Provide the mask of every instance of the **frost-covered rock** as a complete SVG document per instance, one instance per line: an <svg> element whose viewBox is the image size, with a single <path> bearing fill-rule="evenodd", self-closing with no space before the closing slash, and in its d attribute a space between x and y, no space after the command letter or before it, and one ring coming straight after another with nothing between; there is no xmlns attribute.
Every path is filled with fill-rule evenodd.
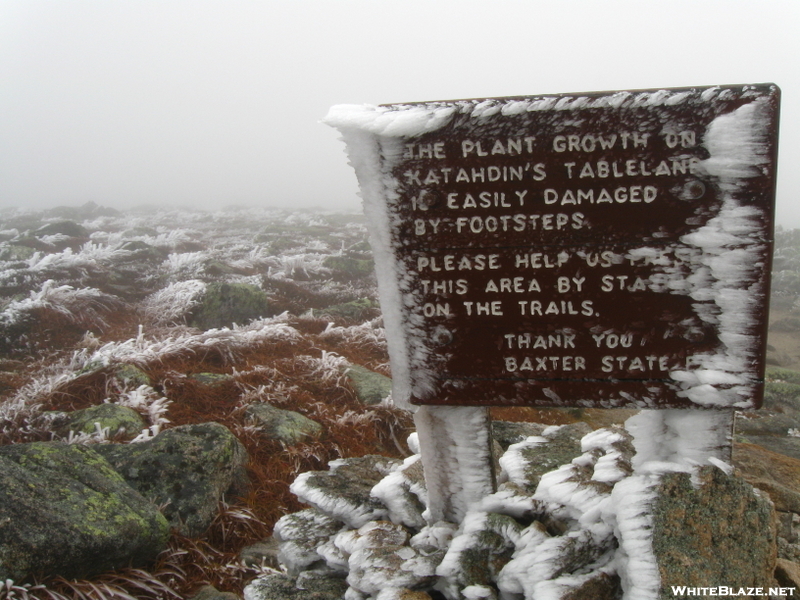
<svg viewBox="0 0 800 600"><path fill-rule="evenodd" d="M436 568L441 560L443 553L427 553L406 544L409 538L408 532L401 526L384 521L366 523L359 530L338 534L335 544L348 556L349 572L347 578L347 583L361 593L375 595L385 588L417 588L432 584L435 579Z"/></svg>
<svg viewBox="0 0 800 600"><path fill-rule="evenodd" d="M244 600L341 600L342 594L338 590L322 589L318 590L310 589L298 589L295 578L281 573L273 573L256 578L243 589Z"/></svg>
<svg viewBox="0 0 800 600"><path fill-rule="evenodd" d="M727 473L732 469L712 455L709 466L649 461L637 472L634 468L634 439L626 429L616 426L593 431L583 424L558 427L534 426L534 435L510 446L501 459L500 488L469 507L461 523L425 523L427 497L419 454L402 462L382 463L378 457L368 457L364 464L335 460L329 472L300 475L292 491L317 495L315 521L325 512L331 525L323 532L301 521L293 528L298 539L281 543L297 555L284 560L292 573L319 568L323 559L328 572L346 574L349 587L344 600L400 600L421 593L450 600L618 600L622 598L655 599L672 584L702 586L719 577L748 586L768 584L775 564L776 532L771 504L739 477ZM363 484L356 494L336 486L359 485L364 466L377 481L369 492ZM786 561L793 557L794 528L784 523ZM408 442L412 451L420 450L413 435Z"/></svg>
<svg viewBox="0 0 800 600"><path fill-rule="evenodd" d="M248 486L245 468L248 458L246 450L227 428L217 423L204 423L195 425L185 425L163 431L150 440L138 443L98 445L95 449L105 457L130 485L144 496L163 508L170 525L179 529L184 535L195 536L204 532L211 523L217 511L219 503L224 497L243 494Z"/></svg>
<svg viewBox="0 0 800 600"><path fill-rule="evenodd" d="M71 432L75 434L85 433L90 434L100 431L107 430L107 437L119 437L130 440L138 435L145 426L144 420L137 412L130 408L111 403L104 403L98 405L64 414L54 422L54 431L63 437L67 437Z"/></svg>
<svg viewBox="0 0 800 600"><path fill-rule="evenodd" d="M370 521L386 518L388 512L385 506L371 495L371 490L377 483L401 464L399 460L373 455L363 457L340 459L329 463L330 467L329 471L313 471L300 474L289 488L301 501L310 505L353 528L357 528Z"/></svg>
<svg viewBox="0 0 800 600"><path fill-rule="evenodd" d="M423 514L427 501L423 468L419 455L413 455L405 460L402 466L390 473L371 489L371 495L378 499L387 507L388 517L391 521L419 529L426 524Z"/></svg>
<svg viewBox="0 0 800 600"><path fill-rule="evenodd" d="M89 238L89 233L85 227L73 221L64 220L47 224L35 230L34 235L40 238L46 236L51 236L60 235L75 238Z"/></svg>
<svg viewBox="0 0 800 600"><path fill-rule="evenodd" d="M492 421L492 437L501 447L505 451L509 446L523 441L529 437L534 436L541 436L543 432L548 426L536 423L499 421Z"/></svg>
<svg viewBox="0 0 800 600"><path fill-rule="evenodd" d="M204 330L215 328L230 327L235 324L244 325L253 320L269 316L271 313L266 293L254 285L242 283L234 283L214 282L207 286L204 294L193 309L189 324Z"/></svg>
<svg viewBox="0 0 800 600"><path fill-rule="evenodd" d="M523 441L512 445L500 460L500 465L508 475L510 481L533 493L537 489L540 477L544 474L570 462L574 458L582 453L581 446L581 438L592 431L587 424L581 422L562 426L553 426L545 429L540 436L530 437Z"/></svg>
<svg viewBox="0 0 800 600"><path fill-rule="evenodd" d="M469 514L462 524L459 535L454 538L443 560L437 570L437 574L442 578L436 586L444 591L449 598L458 597L463 590L471 586L479 586L491 589L500 572L510 560L522 533L523 526L509 516L489 513L474 512ZM536 521L534 527L544 528Z"/></svg>
<svg viewBox="0 0 800 600"><path fill-rule="evenodd" d="M615 483L633 473L632 460L635 453L632 442L632 436L625 430L619 427L599 430L589 433L580 441L582 454L556 469L542 475L537 486L534 498L551 505L550 512L563 518L579 520L586 514L596 510L608 499Z"/></svg>
<svg viewBox="0 0 800 600"><path fill-rule="evenodd" d="M51 442L34 442L0 447L0 580L23 581L27 576L44 574L81 578L116 568L145 565L166 548L169 530L167 522L154 505L127 484L111 465L90 447Z"/></svg>
<svg viewBox="0 0 800 600"><path fill-rule="evenodd" d="M322 425L296 412L277 408L265 402L258 402L250 405L246 410L246 416L253 420L260 431L266 438L279 441L289 446L318 437L323 431Z"/></svg>
<svg viewBox="0 0 800 600"><path fill-rule="evenodd" d="M247 566L265 566L274 568L278 566L279 541L273 536L245 547L239 552L238 560Z"/></svg>
<svg viewBox="0 0 800 600"><path fill-rule="evenodd" d="M365 406L380 404L392 392L392 380L384 375L377 373L359 365L348 365L345 373L349 382L353 387L360 402Z"/></svg>
<svg viewBox="0 0 800 600"><path fill-rule="evenodd" d="M239 600L239 596L231 592L222 592L218 590L213 586L209 585L204 585L190 600Z"/></svg>
<svg viewBox="0 0 800 600"><path fill-rule="evenodd" d="M343 527L342 522L328 516L315 508L311 508L283 516L276 522L273 535L279 544L278 555L279 562L284 565L289 573L296 576L302 570L322 562L324 557L318 550L322 546L333 538Z"/></svg>
<svg viewBox="0 0 800 600"><path fill-rule="evenodd" d="M619 483L613 491L609 522L613 523L620 546L617 561L623 588L627 597L656 598L672 597L671 586L706 586L712 578L735 588L763 586L772 580L776 558L776 521L772 503L741 478L727 473L716 466L697 467L684 470L675 470L675 465L665 464L658 470L636 474Z"/></svg>

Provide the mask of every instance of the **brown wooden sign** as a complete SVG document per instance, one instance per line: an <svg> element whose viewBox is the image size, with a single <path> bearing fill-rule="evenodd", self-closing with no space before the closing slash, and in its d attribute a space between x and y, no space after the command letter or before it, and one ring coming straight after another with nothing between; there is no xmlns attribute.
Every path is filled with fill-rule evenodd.
<svg viewBox="0 0 800 600"><path fill-rule="evenodd" d="M774 84L490 99L364 107L335 106L326 120L342 132L361 187L372 237L395 382L394 400L416 404L679 408L753 408L761 403L774 202L779 91Z"/></svg>

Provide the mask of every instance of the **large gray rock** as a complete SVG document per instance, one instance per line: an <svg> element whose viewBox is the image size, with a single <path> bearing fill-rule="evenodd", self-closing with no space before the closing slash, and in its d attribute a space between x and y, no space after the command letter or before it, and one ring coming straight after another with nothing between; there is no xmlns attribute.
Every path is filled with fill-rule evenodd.
<svg viewBox="0 0 800 600"><path fill-rule="evenodd" d="M47 224L37 229L33 234L39 237L50 235L60 235L75 238L89 238L89 231L81 225L73 221L63 220Z"/></svg>
<svg viewBox="0 0 800 600"><path fill-rule="evenodd" d="M285 566L289 573L296 576L301 571L322 562L323 557L317 550L321 545L329 540L342 529L343 523L313 508L286 515L277 521L274 530L274 537L279 543L279 549L277 555L278 561Z"/></svg>
<svg viewBox="0 0 800 600"><path fill-rule="evenodd" d="M519 443L531 436L539 436L548 426L537 423L522 422L492 421L491 425L493 438L501 447L504 451L512 444Z"/></svg>
<svg viewBox="0 0 800 600"><path fill-rule="evenodd" d="M229 592L222 592L218 590L213 586L209 585L204 585L190 600L239 600L239 595Z"/></svg>
<svg viewBox="0 0 800 600"><path fill-rule="evenodd" d="M342 522L353 528L358 528L370 521L381 519L387 517L387 509L379 500L371 495L372 488L384 477L401 465L399 460L373 455L369 455L362 457L340 459L329 463L330 467L329 471L312 471L301 474L290 486L290 490L303 502L307 503L333 518Z"/></svg>
<svg viewBox="0 0 800 600"><path fill-rule="evenodd" d="M340 589L330 589L334 586L325 586L320 589L299 589L294 579L285 574L275 573L257 578L244 588L244 600L341 600L344 590Z"/></svg>
<svg viewBox="0 0 800 600"><path fill-rule="evenodd" d="M255 421L263 435L267 438L281 442L289 446L319 437L323 430L322 425L294 411L280 409L264 402L250 404L246 410L246 415Z"/></svg>
<svg viewBox="0 0 800 600"><path fill-rule="evenodd" d="M345 372L346 376L356 392L356 396L363 405L374 405L379 404L391 393L392 387L392 380L388 377L365 368L359 365L350 365Z"/></svg>
<svg viewBox="0 0 800 600"><path fill-rule="evenodd" d="M38 442L0 447L0 580L10 579L21 581L30 576L59 575L68 578L82 578L116 568L145 565L166 548L169 530L167 522L154 506L128 485L101 456L89 447L51 442Z"/></svg>
<svg viewBox="0 0 800 600"><path fill-rule="evenodd" d="M222 497L243 494L247 487L246 465L248 458L246 450L227 428L217 423L205 423L194 425L186 425L163 431L150 441L132 444L112 444L97 446L97 451L103 455L128 483L144 496L163 508L163 512L170 524L185 535L194 536L202 534L212 522Z"/></svg>
<svg viewBox="0 0 800 600"><path fill-rule="evenodd" d="M701 467L693 476L688 473L668 473L663 475L656 490L657 496L652 508L652 545L661 579L660 598L673 598L671 586L707 587L713 579L731 587L764 587L771 582L776 564L776 518L772 504L766 497L755 492L752 486L740 477L728 475L715 466Z"/></svg>
<svg viewBox="0 0 800 600"><path fill-rule="evenodd" d="M242 283L231 283L215 282L208 285L205 293L193 310L190 319L190 325L206 330L213 328L231 327L233 324L244 325L255 319L269 316L271 313L266 293L254 285Z"/></svg>
<svg viewBox="0 0 800 600"><path fill-rule="evenodd" d="M96 431L96 427L109 430L109 437L119 436L124 439L131 439L137 436L146 425L143 418L135 411L130 408L111 403L105 403L98 405L64 414L55 424L54 428L57 433L66 437L70 432L79 433L92 433Z"/></svg>
<svg viewBox="0 0 800 600"><path fill-rule="evenodd" d="M502 568L508 563L516 548L514 541L519 538L523 528L515 519L505 515L487 513L478 518L474 517L462 524L460 534L455 540L447 554L446 564L440 567L438 574L443 577L438 586L450 597L458 597L461 591L468 586L492 586ZM540 527L543 535L547 535L542 527L537 521L531 527Z"/></svg>
<svg viewBox="0 0 800 600"><path fill-rule="evenodd" d="M515 462L523 467L510 474L511 481L522 488L531 493L535 492L541 476L548 472L556 469L582 454L581 439L593 430L583 421L571 424L545 429L540 436L530 438L509 448L508 453L517 457Z"/></svg>

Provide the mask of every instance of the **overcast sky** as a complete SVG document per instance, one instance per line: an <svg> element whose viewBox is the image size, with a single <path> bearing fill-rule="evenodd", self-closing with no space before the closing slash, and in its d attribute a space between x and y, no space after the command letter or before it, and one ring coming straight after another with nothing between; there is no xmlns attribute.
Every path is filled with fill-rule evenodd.
<svg viewBox="0 0 800 600"><path fill-rule="evenodd" d="M74 205L90 202L123 208L141 204L173 204L214 208L232 204L358 208L357 184L335 130L319 123L331 105L342 103L379 103L567 92L774 82L783 90L778 194L778 221L788 227L800 227L800 41L800 3L796 0L632 0L529 0L525 1L359 0L206 1L198 0L0 0L0 207Z"/></svg>

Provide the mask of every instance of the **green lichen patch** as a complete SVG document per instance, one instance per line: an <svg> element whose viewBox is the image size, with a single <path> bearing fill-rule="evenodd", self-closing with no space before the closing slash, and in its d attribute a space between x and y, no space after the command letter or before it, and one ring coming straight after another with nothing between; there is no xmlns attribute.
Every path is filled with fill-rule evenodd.
<svg viewBox="0 0 800 600"><path fill-rule="evenodd" d="M142 566L155 558L166 546L169 525L156 508L128 485L101 456L88 447L50 442L37 442L0 447L0 578L22 581L31 576L56 575L67 577L84 577L131 564Z"/></svg>
<svg viewBox="0 0 800 600"><path fill-rule="evenodd" d="M135 411L130 408L110 403L105 403L69 413L62 419L62 423L57 426L56 432L65 437L71 432L78 433L94 433L98 427L102 430L107 428L109 437L121 437L125 439L131 439L140 433L146 425L143 418Z"/></svg>
<svg viewBox="0 0 800 600"><path fill-rule="evenodd" d="M255 319L266 317L271 314L267 297L264 291L253 285L241 283L229 283L215 282L208 285L199 305L193 310L190 319L190 325L206 330L214 328L230 327L234 324L243 325Z"/></svg>

